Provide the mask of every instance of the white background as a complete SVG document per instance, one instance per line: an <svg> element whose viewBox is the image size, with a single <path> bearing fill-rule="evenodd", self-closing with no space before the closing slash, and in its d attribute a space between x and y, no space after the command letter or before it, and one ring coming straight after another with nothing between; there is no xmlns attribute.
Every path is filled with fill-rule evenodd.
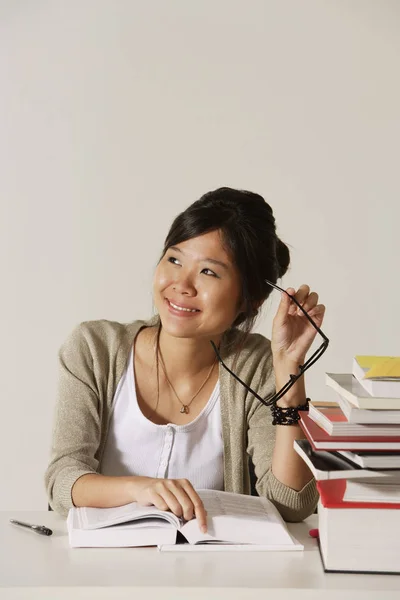
<svg viewBox="0 0 400 600"><path fill-rule="evenodd" d="M324 371L349 372L354 353L400 354L399 293L399 243L400 35L400 3L395 0L203 0L197 3L186 0L0 0L0 158L1 362L0 509L43 509L47 505L42 478L48 459L57 377L57 350L70 331L79 321L104 318L126 322L152 314L151 276L172 218L206 191L224 185L260 192L274 208L280 236L292 247L292 268L283 280L285 287L309 283L328 307L323 329L332 341L328 352L307 377L309 395L315 399L333 399L324 384ZM257 328L268 337L277 298L275 294Z"/></svg>

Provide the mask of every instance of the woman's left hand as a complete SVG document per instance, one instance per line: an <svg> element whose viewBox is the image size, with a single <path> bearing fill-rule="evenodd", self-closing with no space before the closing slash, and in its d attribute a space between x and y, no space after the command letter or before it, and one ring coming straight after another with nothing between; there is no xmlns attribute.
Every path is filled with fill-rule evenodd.
<svg viewBox="0 0 400 600"><path fill-rule="evenodd" d="M310 287L307 285L301 285L297 291L292 288L288 288L285 293L282 292L279 306L273 322L271 346L272 352L275 360L279 360L290 363L303 364L307 353L317 333L316 329L314 328L305 316L287 294L294 296L318 327L321 327L325 312L325 306L317 303L319 298L317 292L310 292Z"/></svg>

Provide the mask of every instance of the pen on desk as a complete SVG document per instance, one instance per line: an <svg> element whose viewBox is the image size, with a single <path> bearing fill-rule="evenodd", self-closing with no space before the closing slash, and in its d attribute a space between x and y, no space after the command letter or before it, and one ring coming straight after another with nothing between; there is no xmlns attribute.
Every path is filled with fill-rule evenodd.
<svg viewBox="0 0 400 600"><path fill-rule="evenodd" d="M52 535L52 530L44 526L40 525L35 525L27 523L12 519L10 519L10 523L11 523L15 525L27 528L35 532L36 533L43 535L48 536Z"/></svg>

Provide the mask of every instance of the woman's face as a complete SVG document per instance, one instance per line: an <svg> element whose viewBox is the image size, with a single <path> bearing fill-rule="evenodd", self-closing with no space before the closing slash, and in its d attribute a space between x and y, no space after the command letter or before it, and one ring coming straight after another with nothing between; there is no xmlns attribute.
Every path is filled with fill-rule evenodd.
<svg viewBox="0 0 400 600"><path fill-rule="evenodd" d="M189 240L168 249L158 265L154 275L153 290L155 305L159 313L164 331L175 337L188 338L216 338L230 327L240 312L241 288L239 274L229 255L223 247L220 232L214 231Z"/></svg>

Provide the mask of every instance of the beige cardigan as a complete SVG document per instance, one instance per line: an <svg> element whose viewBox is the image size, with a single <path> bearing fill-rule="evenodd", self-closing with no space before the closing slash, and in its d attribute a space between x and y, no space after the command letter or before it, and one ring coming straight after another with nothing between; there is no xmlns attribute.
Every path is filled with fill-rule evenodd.
<svg viewBox="0 0 400 600"><path fill-rule="evenodd" d="M103 320L83 323L76 327L59 351L60 375L52 442L51 460L45 475L45 483L51 507L65 516L72 505L71 490L77 479L85 474L98 472L105 445L114 394L118 383L127 365L128 357L136 335L141 328L156 323L152 321L137 321L125 324ZM250 482L248 460L251 456L257 481L256 486L258 494L269 498L276 506L286 521L301 521L315 511L318 495L314 478L301 490L296 491L277 480L271 470L271 463L275 434L270 411L240 385L221 365L219 371L224 452L224 490L231 492L250 494ZM250 334L233 367L235 356L227 347L238 332L232 331L221 345L222 358L235 373L263 397L272 393L275 387L270 341L258 334Z"/></svg>

